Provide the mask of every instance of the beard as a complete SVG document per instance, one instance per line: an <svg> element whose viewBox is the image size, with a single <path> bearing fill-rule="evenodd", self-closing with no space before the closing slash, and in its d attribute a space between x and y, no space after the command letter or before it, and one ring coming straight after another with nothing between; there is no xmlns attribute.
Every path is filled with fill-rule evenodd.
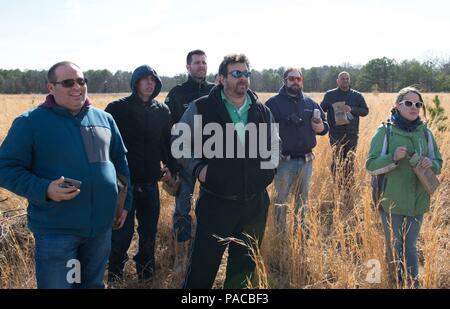
<svg viewBox="0 0 450 309"><path fill-rule="evenodd" d="M249 85L247 81L239 81L234 88L234 92L238 95L242 95L246 94L248 89Z"/></svg>
<svg viewBox="0 0 450 309"><path fill-rule="evenodd" d="M301 93L302 89L302 87L298 85L293 85L289 87L286 86L286 90L288 94L295 96L299 95Z"/></svg>
<svg viewBox="0 0 450 309"><path fill-rule="evenodd" d="M206 71L198 71L196 72L192 72L191 75L193 78L201 80L206 78Z"/></svg>

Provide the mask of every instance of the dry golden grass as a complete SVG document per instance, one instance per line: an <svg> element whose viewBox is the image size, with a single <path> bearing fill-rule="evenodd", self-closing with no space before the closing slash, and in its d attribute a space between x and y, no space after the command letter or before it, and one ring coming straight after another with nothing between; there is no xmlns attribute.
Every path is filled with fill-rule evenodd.
<svg viewBox="0 0 450 309"><path fill-rule="evenodd" d="M353 209L348 208L332 180L329 169L331 153L327 137L319 137L315 152L317 157L314 163L310 194L310 211L307 218L311 235L307 241L300 235L292 238L292 212L289 217L289 236L282 238L276 234L273 222L272 207L269 213L267 227L261 250L255 253L259 277L249 286L263 288L391 288L387 280L387 269L384 259L384 239L378 214L370 206L371 195L369 177L364 168L371 137L380 123L385 120L395 95L368 93L365 97L370 109L370 116L361 119L359 144L356 156L355 181L351 186ZM449 133L435 133L444 161L444 166L440 178L442 185L433 196L431 210L424 218L419 243L421 285L426 288L450 288L450 169L447 163L450 158ZM25 227L26 201L0 188L0 223L2 228L0 236L0 288L35 288L33 252L33 238ZM159 221L156 252L157 260L157 273L152 285L137 285L132 263L127 264L125 282L120 286L126 288L179 288L183 276L173 270L174 246L171 236L171 219L175 201L161 190L161 213ZM0 142L4 138L14 118L23 112L36 106L44 99L45 95L0 95ZM380 261L382 273L380 283L372 284L366 281L370 268L367 263L374 259ZM91 95L94 105L100 108L125 94ZM450 94L438 94L449 117L450 115ZM215 287L221 287L224 278L225 257L216 280ZM312 93L311 95L317 102L321 101L323 93ZM424 94L425 102L430 103L435 94ZM130 251L130 256L136 252L136 239L134 239ZM260 94L264 103L271 94ZM157 100L162 101L166 94L161 94ZM268 189L273 197L273 186Z"/></svg>

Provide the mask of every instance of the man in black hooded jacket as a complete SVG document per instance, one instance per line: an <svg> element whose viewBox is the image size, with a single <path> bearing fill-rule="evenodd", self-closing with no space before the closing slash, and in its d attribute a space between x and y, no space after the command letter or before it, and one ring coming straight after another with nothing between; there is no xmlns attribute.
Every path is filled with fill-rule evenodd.
<svg viewBox="0 0 450 309"><path fill-rule="evenodd" d="M133 206L122 229L114 231L112 237L112 247L109 262L108 282L122 278L124 265L128 259L127 251L130 245L134 231L135 213L138 222L139 246L138 252L134 258L139 281L151 280L155 267L155 241L160 208L158 181L161 177L161 162L168 165L170 170L173 166L170 154L170 130L172 125L170 112L167 106L158 102L154 99L160 92L162 85L161 79L153 69L147 65L142 65L133 72L130 84L132 91L131 95L109 104L105 110L112 115L118 126L125 144L128 150L127 157L129 164L131 176L131 184L128 189L133 191Z"/></svg>

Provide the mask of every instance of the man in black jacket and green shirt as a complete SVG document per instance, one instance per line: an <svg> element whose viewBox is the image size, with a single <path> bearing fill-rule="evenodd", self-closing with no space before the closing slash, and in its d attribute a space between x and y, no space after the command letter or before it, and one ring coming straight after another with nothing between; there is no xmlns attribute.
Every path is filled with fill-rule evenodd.
<svg viewBox="0 0 450 309"><path fill-rule="evenodd" d="M170 90L165 100L166 105L170 108L173 124L179 122L183 114L191 102L203 96L208 95L214 84L206 81L207 67L207 57L204 51L200 50L193 50L188 53L186 59L186 68L188 71L188 80L182 84L176 86ZM190 175L179 165L177 171L181 179L180 189L175 199L175 209L173 217L173 230L174 236L177 242L181 243L191 239L192 229L192 221L190 213L192 196L196 180Z"/></svg>
<svg viewBox="0 0 450 309"><path fill-rule="evenodd" d="M369 110L364 98L361 93L355 90L350 87L350 76L348 72L342 71L338 76L337 81L337 88L327 91L320 105L323 111L327 113L327 118L330 129L329 134L330 144L334 149L331 168L334 178L336 175L336 169L340 164L343 172L339 179L351 184L354 165L354 156L356 149L358 139L359 127L359 117L364 117L368 115ZM345 102L344 109L348 124L337 125L335 117L334 106L338 102Z"/></svg>
<svg viewBox="0 0 450 309"><path fill-rule="evenodd" d="M111 252L109 260L109 273L108 278L109 282L122 278L124 265L128 259L127 251L130 245L134 232L135 214L138 222L139 245L138 252L134 258L139 281L145 281L151 279L155 268L155 242L160 209L158 182L162 175L161 162L168 166L166 177L171 177L169 171L173 169L174 161L170 155L170 132L172 124L170 112L167 106L156 101L155 97L159 94L162 86L161 79L153 69L147 65L142 65L133 72L130 84L132 91L131 95L109 104L105 110L112 115L118 126L128 151L127 155L131 176L131 184L128 189L133 191L133 206L122 229L113 231Z"/></svg>
<svg viewBox="0 0 450 309"><path fill-rule="evenodd" d="M197 226L193 249L184 285L185 288L211 288L220 264L222 256L227 245L227 240L238 239L243 242L230 241L228 251L228 262L224 288L241 288L246 286L246 279L251 278L255 269L255 265L247 246L256 246L246 235L247 234L261 242L265 228L269 199L266 188L272 182L279 157L279 136L270 110L261 103L255 93L248 89L250 72L248 59L243 54L226 56L219 67L220 84L212 89L208 96L202 97L191 104L174 130L172 140L172 154L179 159L186 171L200 181L200 194L196 206ZM189 150L181 156L173 152L181 145ZM262 152L263 148L270 149L270 153ZM191 133L186 135L183 129ZM251 133L249 127L254 127ZM211 139L215 140L212 146Z"/></svg>

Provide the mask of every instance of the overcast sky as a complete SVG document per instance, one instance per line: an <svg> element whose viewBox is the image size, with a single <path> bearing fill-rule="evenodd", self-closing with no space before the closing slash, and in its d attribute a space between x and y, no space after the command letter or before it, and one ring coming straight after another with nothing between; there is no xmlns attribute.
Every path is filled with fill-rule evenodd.
<svg viewBox="0 0 450 309"><path fill-rule="evenodd" d="M156 69L159 74L172 75L185 72L185 58L188 51L199 48L207 52L210 72L216 72L223 55L234 52L244 53L249 57L252 67L258 70L283 66L298 66L306 68L323 65L364 64L371 59L384 56L398 60L414 58L420 60L436 57L450 59L450 2L443 0L418 1L414 0L385 0L371 1L349 0L334 1L330 0L197 0L184 1L180 0L14 0L0 0L0 69L47 69L53 64L62 60L70 60L78 64L83 70L94 69L125 70L130 71L142 64L148 64Z"/></svg>

